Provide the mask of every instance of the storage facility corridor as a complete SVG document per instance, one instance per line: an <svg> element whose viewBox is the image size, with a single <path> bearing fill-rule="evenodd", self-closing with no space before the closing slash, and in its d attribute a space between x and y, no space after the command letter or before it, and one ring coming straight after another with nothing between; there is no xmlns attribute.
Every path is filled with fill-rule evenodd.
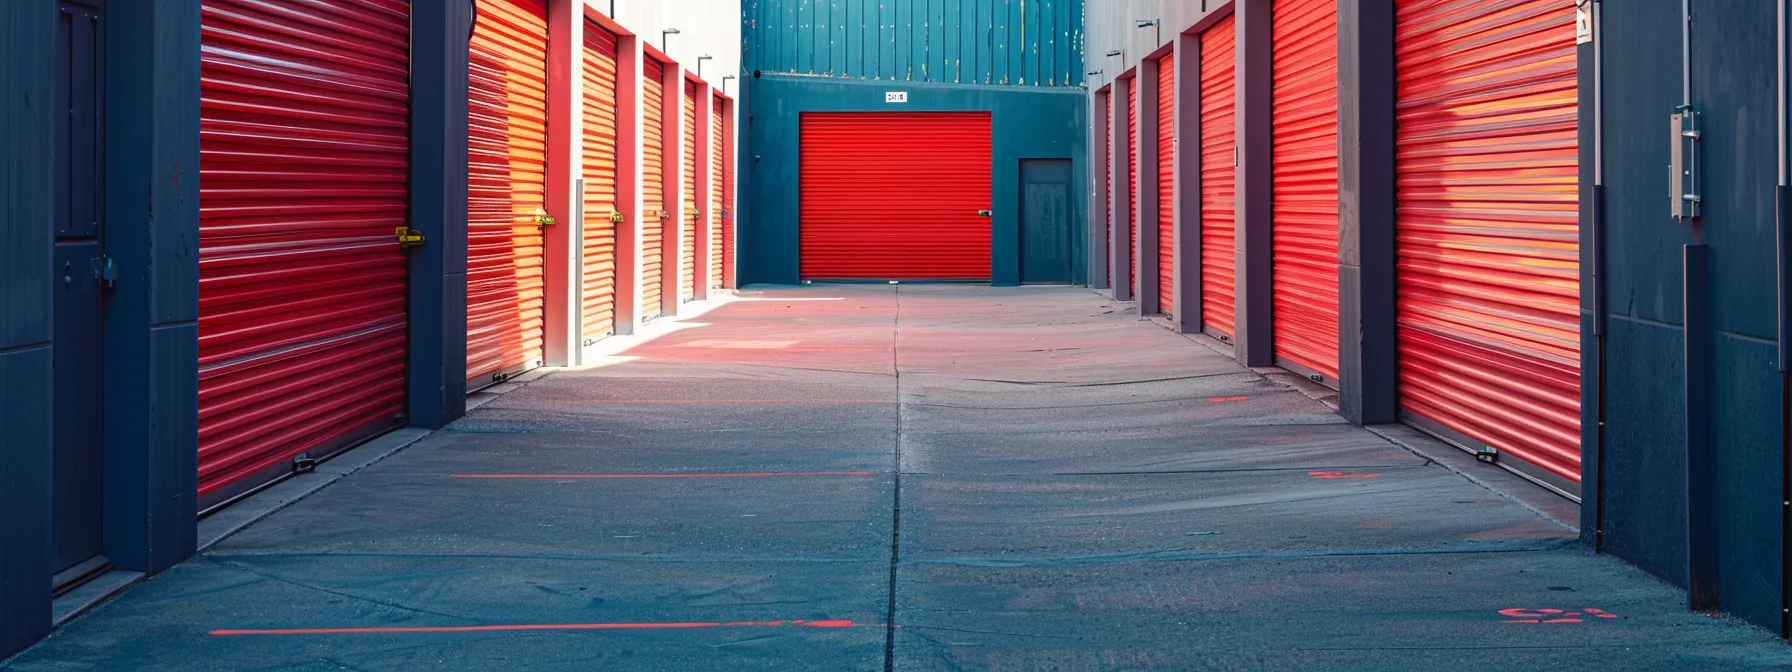
<svg viewBox="0 0 1792 672"><path fill-rule="evenodd" d="M63 627L5 670L868 670L1509 669L1517 658L1536 670L1595 664L1596 669L1787 669L1792 651L1770 633L1685 611L1678 591L1617 560L1573 545L1574 531L1504 494L1538 490L1497 469L1466 479L1454 448L1428 458L1392 442L1414 435L1351 426L1291 376L1245 368L1207 343L1139 320L1135 308L1081 288L821 284L800 288L750 288L703 314L678 318L653 339L589 366L499 386L464 418L380 459L363 448L330 462L346 475ZM1572 518L1572 505L1542 492L1545 512Z"/></svg>

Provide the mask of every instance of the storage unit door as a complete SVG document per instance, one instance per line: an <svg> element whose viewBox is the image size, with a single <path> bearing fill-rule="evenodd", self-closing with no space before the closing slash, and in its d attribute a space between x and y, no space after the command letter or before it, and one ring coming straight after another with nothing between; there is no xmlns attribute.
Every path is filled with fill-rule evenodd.
<svg viewBox="0 0 1792 672"><path fill-rule="evenodd" d="M719 97L714 97L709 121L710 135L710 176L713 187L710 192L710 205L708 219L708 244L709 256L706 275L713 288L721 288L723 284L723 260L725 252L723 238L723 196L724 170L722 130L723 100Z"/></svg>
<svg viewBox="0 0 1792 672"><path fill-rule="evenodd" d="M1204 331L1228 338L1234 333L1235 315L1235 168L1235 18L1229 16L1201 33L1200 129L1201 173L1202 319Z"/></svg>
<svg viewBox="0 0 1792 672"><path fill-rule="evenodd" d="M800 180L800 272L803 279L989 279L991 263L991 220L978 213L991 207L991 115L986 112L874 113L805 113L802 117Z"/></svg>
<svg viewBox="0 0 1792 672"><path fill-rule="evenodd" d="M1106 258L1111 259L1111 252L1113 229L1112 217L1113 211L1112 199L1113 191L1113 152L1112 134L1114 126L1114 115L1111 108L1110 93L1100 95L1107 127L1101 141L1104 150L1103 154L1104 158L1102 169L1104 181L1107 206L1103 208L1105 249ZM1110 268L1109 278L1111 282L1116 274Z"/></svg>
<svg viewBox="0 0 1792 672"><path fill-rule="evenodd" d="M1137 297L1139 287L1137 283L1139 263L1138 203L1141 196L1139 192L1138 139L1139 132L1138 119L1139 89L1142 83L1136 77L1126 82L1129 94L1127 112L1126 134L1127 138L1127 161L1126 166L1129 189L1127 202L1130 249L1126 281L1132 296Z"/></svg>
<svg viewBox="0 0 1792 672"><path fill-rule="evenodd" d="M469 390L501 380L507 375L542 364L544 332L544 236L535 216L545 203L546 60L547 28L544 0L480 0L470 48L468 172L467 371Z"/></svg>
<svg viewBox="0 0 1792 672"><path fill-rule="evenodd" d="M406 261L393 232L408 223L409 6L401 0L323 0L290 7L239 0L206 0L201 9L202 53L199 268L198 425L198 493L202 511L286 473L299 453L322 457L403 422L406 398Z"/></svg>
<svg viewBox="0 0 1792 672"><path fill-rule="evenodd" d="M697 276L696 261L696 239L699 232L700 211L696 177L697 115L696 83L686 79L684 86L682 111L683 131L681 160L683 193L682 199L680 249L680 296L683 301L694 299Z"/></svg>
<svg viewBox="0 0 1792 672"><path fill-rule="evenodd" d="M732 113L725 125L728 139L724 143L725 157L722 165L723 219L722 225L723 255L723 286L734 287L739 286L737 251L737 237L735 212L738 208L735 200L737 152L738 114L731 100L723 106L723 111Z"/></svg>
<svg viewBox="0 0 1792 672"><path fill-rule="evenodd" d="M1578 492L1580 476L1579 409L1577 106L1574 5L1553 0L1399 1L1396 14L1397 118L1397 323L1401 406L1409 420L1471 448L1497 448L1502 463L1571 494Z"/></svg>
<svg viewBox="0 0 1792 672"><path fill-rule="evenodd" d="M1158 312L1167 315L1172 314L1174 306L1174 227L1175 129L1174 53L1159 59L1158 96L1158 120L1156 132L1158 156L1156 193L1158 208L1158 251L1157 256Z"/></svg>
<svg viewBox="0 0 1792 672"><path fill-rule="evenodd" d="M617 212L618 178L617 155L618 125L618 41L615 35L591 22L584 23L582 130L583 220L581 224L581 292L583 341L588 345L614 332L616 308L616 229L611 216Z"/></svg>
<svg viewBox="0 0 1792 672"><path fill-rule="evenodd" d="M1272 104L1273 225L1273 337L1277 360L1319 374L1332 383L1337 383L1340 330L1338 307L1338 247L1337 16L1335 0L1278 0L1273 7Z"/></svg>
<svg viewBox="0 0 1792 672"><path fill-rule="evenodd" d="M641 223L642 241L640 311L645 320L657 317L662 313L661 289L664 248L665 203L663 186L665 149L663 88L664 64L650 57L643 57L644 71L641 90L643 115L642 124L642 171L640 182L643 214Z"/></svg>

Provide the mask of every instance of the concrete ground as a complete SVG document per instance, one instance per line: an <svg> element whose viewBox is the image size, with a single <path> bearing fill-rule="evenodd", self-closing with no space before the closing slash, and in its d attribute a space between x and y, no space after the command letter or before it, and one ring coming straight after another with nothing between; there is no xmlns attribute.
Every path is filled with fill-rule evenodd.
<svg viewBox="0 0 1792 672"><path fill-rule="evenodd" d="M1082 289L856 285L757 290L594 368L545 376L480 407L464 419L285 508L83 616L0 668L11 670L1151 670L1792 670L1792 648L1765 631L1685 611L1680 592L1619 561L1577 547L1572 530L1446 466L1342 421L1320 402Z"/></svg>

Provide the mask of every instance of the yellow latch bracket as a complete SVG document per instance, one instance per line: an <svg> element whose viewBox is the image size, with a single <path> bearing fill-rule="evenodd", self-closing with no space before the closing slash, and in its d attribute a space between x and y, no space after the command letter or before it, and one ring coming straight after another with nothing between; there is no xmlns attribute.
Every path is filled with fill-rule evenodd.
<svg viewBox="0 0 1792 672"><path fill-rule="evenodd" d="M542 226L553 226L556 222L556 218L548 214L544 209L537 207L534 213L534 219L536 224Z"/></svg>
<svg viewBox="0 0 1792 672"><path fill-rule="evenodd" d="M396 227L395 233L397 241L401 249L408 249L422 246L425 241L424 235L419 230L405 226Z"/></svg>

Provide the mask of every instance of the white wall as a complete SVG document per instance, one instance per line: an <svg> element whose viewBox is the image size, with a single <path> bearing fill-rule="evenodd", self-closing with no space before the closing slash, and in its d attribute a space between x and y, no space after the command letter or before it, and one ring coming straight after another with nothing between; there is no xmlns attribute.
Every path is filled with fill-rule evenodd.
<svg viewBox="0 0 1792 672"><path fill-rule="evenodd" d="M665 50L668 56L694 71L697 67L697 57L703 54L714 57L702 63L702 78L720 89L723 75L740 75L741 29L741 0L585 0L587 5L609 16L614 6L613 18L657 48L662 44L662 31L667 28L678 28L681 34L664 36ZM726 82L726 96L738 99L739 79Z"/></svg>

